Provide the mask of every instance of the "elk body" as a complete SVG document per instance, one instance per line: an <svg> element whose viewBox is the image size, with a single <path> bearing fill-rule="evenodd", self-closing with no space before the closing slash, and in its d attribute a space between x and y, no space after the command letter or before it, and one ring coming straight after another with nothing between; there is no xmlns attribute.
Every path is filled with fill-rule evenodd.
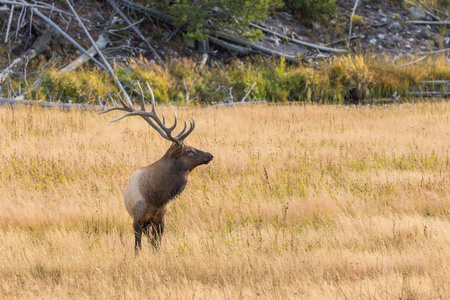
<svg viewBox="0 0 450 300"><path fill-rule="evenodd" d="M166 209L167 204L183 191L186 186L189 173L197 166L208 163L214 158L211 154L186 145L182 142L195 129L195 118L190 123L190 128L186 131L186 122L183 130L176 136L171 135L177 124L177 117L175 113L175 121L172 127L166 127L165 118L161 121L155 111L155 101L151 88L147 85L152 97L152 112L146 112L144 105L144 95L141 87L142 103L141 110L135 109L131 103L122 102L122 106L117 105L102 112L103 113L115 110L123 110L129 112L114 121L130 116L137 115L142 117L164 138L173 143L162 158L152 164L140 168L132 175L124 193L124 200L126 208L133 220L133 226L135 234L135 250L141 249L142 232L148 237L155 248L159 248L164 230Z"/></svg>

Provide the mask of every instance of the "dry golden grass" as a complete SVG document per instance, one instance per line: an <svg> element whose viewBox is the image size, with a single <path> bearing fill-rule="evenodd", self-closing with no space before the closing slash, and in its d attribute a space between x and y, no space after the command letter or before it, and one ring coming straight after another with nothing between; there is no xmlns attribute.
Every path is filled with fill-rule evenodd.
<svg viewBox="0 0 450 300"><path fill-rule="evenodd" d="M216 157L212 163L194 170L185 193L169 205L166 231L160 253L154 253L147 242L139 256L134 255L134 239L131 222L122 202L122 193L131 174L142 165L150 163L162 156L169 145L140 118L130 118L114 123L107 122L115 116L82 111L67 112L34 108L0 108L0 195L0 298L109 299L113 298L272 299L444 299L450 297L450 186L449 182L450 104L444 102L382 108L318 106L261 106L215 109L177 109L183 116L196 115L197 128L187 141L190 145L210 152ZM166 116L173 109L165 106Z"/></svg>

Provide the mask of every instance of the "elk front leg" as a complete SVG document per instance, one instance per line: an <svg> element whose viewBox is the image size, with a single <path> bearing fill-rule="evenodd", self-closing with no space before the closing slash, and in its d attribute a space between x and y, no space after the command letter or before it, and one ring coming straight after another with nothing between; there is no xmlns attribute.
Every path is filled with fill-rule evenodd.
<svg viewBox="0 0 450 300"><path fill-rule="evenodd" d="M137 221L134 221L133 224L133 226L135 234L135 250L137 251L141 249L141 245L142 233L143 226Z"/></svg>

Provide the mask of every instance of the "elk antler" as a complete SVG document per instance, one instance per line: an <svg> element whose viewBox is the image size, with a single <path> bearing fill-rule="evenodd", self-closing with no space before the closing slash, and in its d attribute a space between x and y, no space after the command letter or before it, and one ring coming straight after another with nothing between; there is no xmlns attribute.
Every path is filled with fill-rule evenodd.
<svg viewBox="0 0 450 300"><path fill-rule="evenodd" d="M186 132L187 125L184 119L184 127L182 131L176 136L172 136L172 131L176 128L177 124L177 115L174 110L175 117L174 124L170 127L166 127L165 122L165 117L163 112L163 120L161 121L156 112L155 105L155 101L153 92L150 86L147 81L147 87L151 95L152 111L150 112L145 111L144 93L141 86L138 81L141 97L141 108L142 109L138 110L132 105L131 101L125 101L119 96L120 101L122 105L116 105L99 113L101 114L106 113L115 110L119 110L126 111L129 112L120 117L111 121L114 122L122 119L129 116L140 116L150 124L161 136L167 140L177 143L178 145L182 145L185 138L194 130L195 126L195 119L193 116L190 122L190 128Z"/></svg>

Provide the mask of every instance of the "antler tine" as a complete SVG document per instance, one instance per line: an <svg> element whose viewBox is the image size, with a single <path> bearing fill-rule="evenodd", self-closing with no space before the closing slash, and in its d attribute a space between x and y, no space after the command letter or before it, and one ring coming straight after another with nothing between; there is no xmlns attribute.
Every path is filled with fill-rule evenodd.
<svg viewBox="0 0 450 300"><path fill-rule="evenodd" d="M175 128L177 124L177 115L174 111L175 119L174 123L172 127L168 128L165 125L165 116L163 112L163 121L161 122L158 116L157 116L155 104L155 100L153 92L148 82L146 82L146 84L151 96L152 108L151 116L166 133L168 133L169 138L170 136L169 135Z"/></svg>
<svg viewBox="0 0 450 300"><path fill-rule="evenodd" d="M182 143L185 138L194 130L195 126L195 118L193 115L190 121L190 128L186 133L177 135L178 140Z"/></svg>
<svg viewBox="0 0 450 300"><path fill-rule="evenodd" d="M129 111L123 108L125 107L119 106L115 105L117 106L112 107L98 113L98 114L102 114L115 110Z"/></svg>
<svg viewBox="0 0 450 300"><path fill-rule="evenodd" d="M175 137L178 138L183 135L187 127L186 121L183 117L184 123L184 127L182 131Z"/></svg>
<svg viewBox="0 0 450 300"><path fill-rule="evenodd" d="M148 82L146 82L148 90L149 90L151 97L152 107L152 111L155 111L155 101L153 92Z"/></svg>
<svg viewBox="0 0 450 300"><path fill-rule="evenodd" d="M144 94L142 87L139 81L137 83L140 91L141 97L141 111L145 111L145 107Z"/></svg>
<svg viewBox="0 0 450 300"><path fill-rule="evenodd" d="M99 113L102 114L115 110L120 110L128 112L110 122L114 122L130 116L140 116L153 128L165 139L177 143L178 145L182 145L184 139L195 129L195 120L194 116L190 121L190 128L186 132L187 125L184 119L184 128L177 136L171 136L178 123L177 114L174 110L174 122L171 127L167 127L164 112L162 112L162 122L161 120L156 112L155 98L152 90L148 82L146 84L151 96L151 102L152 108L151 112L145 111L145 99L143 90L140 82L137 82L141 96L141 109L139 110L134 107L130 99L124 99L119 95L120 105L114 102L114 106ZM130 96L125 94L126 98Z"/></svg>

